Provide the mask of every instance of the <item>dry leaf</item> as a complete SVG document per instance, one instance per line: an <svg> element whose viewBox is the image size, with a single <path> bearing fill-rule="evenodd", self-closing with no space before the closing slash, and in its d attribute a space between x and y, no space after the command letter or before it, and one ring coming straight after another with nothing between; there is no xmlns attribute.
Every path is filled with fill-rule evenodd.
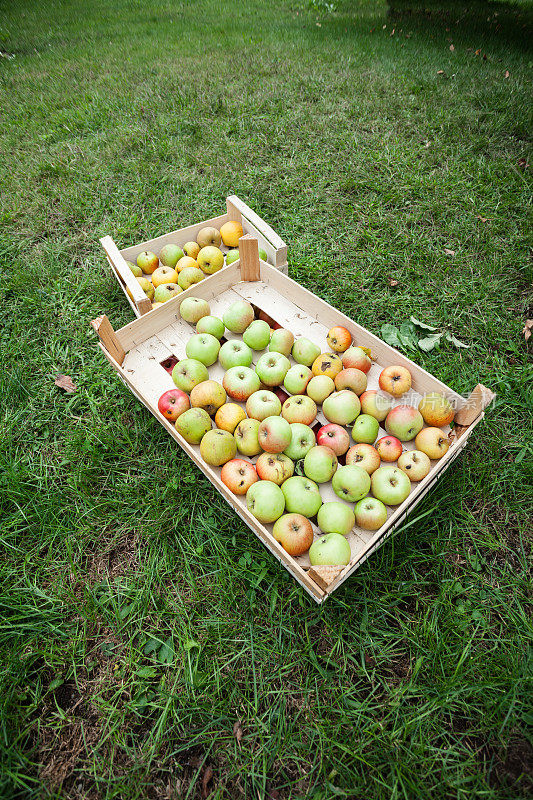
<svg viewBox="0 0 533 800"><path fill-rule="evenodd" d="M210 783L213 777L213 771L211 766L207 766L204 772L202 779L202 798L207 798L209 794L208 784Z"/></svg>
<svg viewBox="0 0 533 800"><path fill-rule="evenodd" d="M525 323L523 331L525 340L527 342L531 336L531 332L533 328L533 320L531 319L527 319Z"/></svg>
<svg viewBox="0 0 533 800"><path fill-rule="evenodd" d="M59 374L54 381L54 384L65 391L66 393L71 394L77 392L77 387L72 380L70 376Z"/></svg>
<svg viewBox="0 0 533 800"><path fill-rule="evenodd" d="M446 248L444 248L444 253L447 255L451 256L455 256L456 252L450 249Z"/></svg>
<svg viewBox="0 0 533 800"><path fill-rule="evenodd" d="M477 56L481 55L481 49L477 49L475 52L476 57Z"/></svg>
<svg viewBox="0 0 533 800"><path fill-rule="evenodd" d="M449 48L450 51L453 52L454 52L455 48L453 44L451 44Z"/></svg>
<svg viewBox="0 0 533 800"><path fill-rule="evenodd" d="M234 723L233 730L233 734L239 746L242 739L243 733L240 720L238 720Z"/></svg>
<svg viewBox="0 0 533 800"><path fill-rule="evenodd" d="M390 277L388 283L389 281L389 286L394 287L398 285L399 283L399 281L397 279Z"/></svg>
<svg viewBox="0 0 533 800"><path fill-rule="evenodd" d="M523 170L527 169L529 166L529 164L525 158L520 158L518 161L518 167Z"/></svg>
<svg viewBox="0 0 533 800"><path fill-rule="evenodd" d="M437 73L437 75L444 75L445 73L445 71L443 70L438 70Z"/></svg>
<svg viewBox="0 0 533 800"><path fill-rule="evenodd" d="M486 218L480 215L477 215L477 219L481 221L482 223L486 223L486 222L490 221L489 218Z"/></svg>
<svg viewBox="0 0 533 800"><path fill-rule="evenodd" d="M507 69L505 73L505 77L507 80L510 76L510 74L508 70Z"/></svg>

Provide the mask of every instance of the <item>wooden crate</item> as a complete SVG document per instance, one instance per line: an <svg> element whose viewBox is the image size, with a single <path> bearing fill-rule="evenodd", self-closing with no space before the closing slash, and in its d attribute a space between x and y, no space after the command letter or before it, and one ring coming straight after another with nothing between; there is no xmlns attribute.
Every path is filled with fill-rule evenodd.
<svg viewBox="0 0 533 800"><path fill-rule="evenodd" d="M110 266L135 314L139 317L152 310L151 302L139 285L128 266L125 260L136 262L137 257L144 249L158 254L164 246L170 243L181 246L191 240L195 240L198 233L203 227L212 226L218 229L225 223L231 220L240 222L245 234L250 234L257 238L260 246L267 252L267 262L287 275L287 246L270 226L241 200L236 196L229 196L226 200L226 212L221 215L163 235L145 242L120 250L110 236L103 237L100 241L104 249ZM221 248L224 253L230 249L222 244ZM127 294L127 289L131 291L132 297ZM143 277L150 279L150 274Z"/></svg>
<svg viewBox="0 0 533 800"><path fill-rule="evenodd" d="M99 336L101 350L123 381L189 455L236 512L315 600L320 604L351 575L403 522L466 445L473 430L483 417L483 410L494 395L479 384L466 400L416 364L325 302L267 263L258 260L257 242L241 240L241 259L153 311L114 332L107 317L100 317L92 323ZM221 317L226 308L237 299L245 299L297 336L307 336L325 352L327 330L336 325L347 326L356 344L370 347L375 361L368 375L368 388L377 388L377 379L382 367L393 364L404 365L411 371L415 396L436 390L447 396L458 408L453 432L448 429L452 443L446 455L439 461L434 461L427 477L418 483L413 483L409 497L400 506L388 508L388 521L375 533L355 527L348 536L352 556L348 567L311 567L307 554L297 558L290 557L272 535L272 526L259 523L246 508L245 498L234 496L220 480L220 470L203 463L198 446L188 444L158 411L157 402L161 394L174 386L168 367L172 360L185 357L185 346L194 329L180 317L179 306L184 298L191 295L208 300L212 313ZM320 484L323 501L338 499L329 484ZM222 381L223 369L217 363L209 368L210 377ZM326 421L319 410L318 419L323 425ZM414 449L414 443L404 443L405 448ZM240 338L227 331L226 338ZM262 354L254 352L254 364Z"/></svg>

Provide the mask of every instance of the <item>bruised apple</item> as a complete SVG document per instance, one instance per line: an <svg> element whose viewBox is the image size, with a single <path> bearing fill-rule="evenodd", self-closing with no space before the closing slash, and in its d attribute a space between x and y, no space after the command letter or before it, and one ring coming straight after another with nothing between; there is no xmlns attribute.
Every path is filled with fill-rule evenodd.
<svg viewBox="0 0 533 800"><path fill-rule="evenodd" d="M183 391L176 388L169 390L162 394L158 401L158 409L163 416L173 423L182 413L190 408L190 401L188 395Z"/></svg>
<svg viewBox="0 0 533 800"><path fill-rule="evenodd" d="M330 329L327 335L327 343L331 350L337 353L344 353L350 346L352 339L350 332L344 326L337 326L331 329Z"/></svg>
<svg viewBox="0 0 533 800"><path fill-rule="evenodd" d="M353 464L362 467L370 476L380 465L381 459L375 447L366 443L358 443L350 448L346 455L346 464L349 465Z"/></svg>
<svg viewBox="0 0 533 800"><path fill-rule="evenodd" d="M392 365L386 368L380 373L379 380L379 385L382 390L387 392L394 397L399 397L407 392L411 388L412 382L410 372L405 367Z"/></svg>
<svg viewBox="0 0 533 800"><path fill-rule="evenodd" d="M257 473L260 479L265 480L269 480L279 485L292 476L294 472L294 463L289 457L282 453L272 453L266 452L259 455L256 464Z"/></svg>
<svg viewBox="0 0 533 800"><path fill-rule="evenodd" d="M217 382L213 380L207 380L198 384L191 390L190 397L191 407L203 408L211 416L217 412L226 402L226 393L223 387Z"/></svg>
<svg viewBox="0 0 533 800"><path fill-rule="evenodd" d="M339 356L332 353L323 353L317 357L313 363L311 368L314 376L325 375L329 377L333 380L342 369L343 365Z"/></svg>
<svg viewBox="0 0 533 800"><path fill-rule="evenodd" d="M236 495L240 496L245 495L252 484L259 480L256 470L253 464L243 459L234 458L226 463L222 468L220 477L223 483Z"/></svg>
<svg viewBox="0 0 533 800"><path fill-rule="evenodd" d="M450 401L444 396L436 392L432 392L425 395L419 403L418 408L426 424L433 427L442 427L449 424L453 421L455 413L454 409Z"/></svg>

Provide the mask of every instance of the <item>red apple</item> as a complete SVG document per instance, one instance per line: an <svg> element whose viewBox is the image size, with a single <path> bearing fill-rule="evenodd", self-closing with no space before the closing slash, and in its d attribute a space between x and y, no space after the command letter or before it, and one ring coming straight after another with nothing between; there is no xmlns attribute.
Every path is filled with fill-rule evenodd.
<svg viewBox="0 0 533 800"><path fill-rule="evenodd" d="M158 409L163 416L171 422L175 422L179 415L190 408L190 401L188 395L184 392L178 389L171 389L164 393L158 400Z"/></svg>
<svg viewBox="0 0 533 800"><path fill-rule="evenodd" d="M327 341L328 345L332 351L343 353L348 349L352 341L352 337L349 331L344 326L337 326L329 330L327 337Z"/></svg>
<svg viewBox="0 0 533 800"><path fill-rule="evenodd" d="M399 458L403 450L402 444L400 440L393 436L386 436L381 438L375 443L375 447L381 459L386 462L394 462Z"/></svg>
<svg viewBox="0 0 533 800"><path fill-rule="evenodd" d="M347 369L342 369L337 375L334 380L337 391L344 389L349 389L356 393L359 396L366 391L367 383L367 378L365 373L359 369L355 368L349 368Z"/></svg>
<svg viewBox="0 0 533 800"><path fill-rule="evenodd" d="M374 446L366 443L360 443L351 447L346 454L346 464L349 465L354 464L360 466L367 471L370 476L380 465L380 457Z"/></svg>
<svg viewBox="0 0 533 800"><path fill-rule="evenodd" d="M321 427L317 433L316 439L318 445L330 447L337 456L340 456L347 452L350 442L350 438L348 432L340 425L334 423L330 423Z"/></svg>
<svg viewBox="0 0 533 800"><path fill-rule="evenodd" d="M353 368L357 368L366 374L371 369L372 361L363 348L352 346L345 351L342 357L342 365L344 369Z"/></svg>
<svg viewBox="0 0 533 800"><path fill-rule="evenodd" d="M223 483L236 495L245 495L249 487L259 479L255 468L253 464L243 459L236 458L227 462L222 468L220 476Z"/></svg>
<svg viewBox="0 0 533 800"><path fill-rule="evenodd" d="M301 514L292 513L290 514L285 514L276 521L273 528L273 535L276 540L281 543L283 547L290 556L299 556L306 552L312 544L314 539L312 526L309 520Z"/></svg>

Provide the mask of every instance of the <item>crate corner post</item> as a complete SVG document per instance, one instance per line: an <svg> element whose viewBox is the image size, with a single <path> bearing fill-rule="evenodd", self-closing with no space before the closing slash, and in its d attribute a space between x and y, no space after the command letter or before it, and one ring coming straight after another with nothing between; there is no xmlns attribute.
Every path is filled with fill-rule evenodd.
<svg viewBox="0 0 533 800"><path fill-rule="evenodd" d="M114 330L107 316L105 314L92 320L90 324L98 336L101 345L118 364L122 366L126 355L125 351L116 335Z"/></svg>

